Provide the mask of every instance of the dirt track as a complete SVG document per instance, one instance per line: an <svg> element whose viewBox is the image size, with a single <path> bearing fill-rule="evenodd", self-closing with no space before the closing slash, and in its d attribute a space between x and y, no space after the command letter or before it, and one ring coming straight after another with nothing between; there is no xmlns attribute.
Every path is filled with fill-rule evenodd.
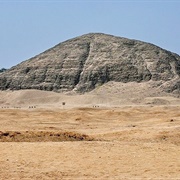
<svg viewBox="0 0 180 180"><path fill-rule="evenodd" d="M180 179L180 106L158 106L154 107L150 106L133 107L112 108L108 108L104 109L96 108L52 109L0 109L0 147L1 151L0 156L0 179L133 179L137 178L144 179Z"/></svg>

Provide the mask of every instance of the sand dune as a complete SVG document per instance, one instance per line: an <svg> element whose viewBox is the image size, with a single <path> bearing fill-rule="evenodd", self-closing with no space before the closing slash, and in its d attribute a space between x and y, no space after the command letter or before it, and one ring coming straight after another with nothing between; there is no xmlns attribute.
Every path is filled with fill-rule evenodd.
<svg viewBox="0 0 180 180"><path fill-rule="evenodd" d="M79 107L90 107L94 106L107 107L113 107L125 105L175 105L180 103L180 99L174 95L169 93L162 92L160 88L157 88L154 82L138 83L132 82L128 83L112 82L108 82L102 86L98 87L94 90L88 93L84 94L77 94L74 92L62 93L58 93L46 91L34 90L5 91L0 91L0 100L1 106L7 106L11 107L15 106L28 107L26 106L36 105L40 107L62 107L62 102L66 102L66 108Z"/></svg>
<svg viewBox="0 0 180 180"><path fill-rule="evenodd" d="M131 106L124 106L117 108L79 108L63 109L59 108L51 109L1 109L0 112L0 146L1 150L0 157L0 178L3 179L179 179L180 173L180 106Z"/></svg>
<svg viewBox="0 0 180 180"><path fill-rule="evenodd" d="M14 91L0 91L0 147L1 151L0 156L0 179L96 179L167 179L180 179L180 99L171 94L165 93L150 83L122 83L110 82L100 87L97 87L94 91L81 95L72 92L64 94L34 90ZM67 102L63 108L62 102Z"/></svg>

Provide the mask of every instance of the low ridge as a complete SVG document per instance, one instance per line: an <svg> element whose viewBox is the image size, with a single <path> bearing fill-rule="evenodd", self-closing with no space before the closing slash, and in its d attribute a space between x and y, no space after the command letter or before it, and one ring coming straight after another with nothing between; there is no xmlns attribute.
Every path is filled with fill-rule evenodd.
<svg viewBox="0 0 180 180"><path fill-rule="evenodd" d="M28 89L34 89L60 92L69 91L74 91L82 93L90 91L99 86L109 81L122 82L126 83L129 82L142 82L153 81L166 92L180 93L180 56L176 54L149 43L145 43L145 42L98 33L90 33L61 43L46 51L9 69L1 73L0 74L0 89L5 90L9 89L13 90Z"/></svg>

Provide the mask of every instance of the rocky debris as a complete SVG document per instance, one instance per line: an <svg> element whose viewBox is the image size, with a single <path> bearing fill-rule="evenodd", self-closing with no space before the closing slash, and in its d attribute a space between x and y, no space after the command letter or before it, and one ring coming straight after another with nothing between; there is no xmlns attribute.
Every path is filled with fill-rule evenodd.
<svg viewBox="0 0 180 180"><path fill-rule="evenodd" d="M168 92L180 93L180 56L178 55L151 44L135 40L131 40L126 38L117 37L110 35L95 33L84 35L61 43L50 49L32 58L23 62L0 74L0 89L5 90L9 89L13 90L28 89L35 89L60 92L69 91L74 91L82 93L90 91L99 86L109 81L122 82L126 83L129 82L139 82L154 81L159 82L159 87Z"/></svg>
<svg viewBox="0 0 180 180"><path fill-rule="evenodd" d="M91 141L95 140L95 139L85 134L81 134L74 132L57 132L39 131L29 131L19 132L15 131L4 132L0 131L0 142L53 142L70 141Z"/></svg>

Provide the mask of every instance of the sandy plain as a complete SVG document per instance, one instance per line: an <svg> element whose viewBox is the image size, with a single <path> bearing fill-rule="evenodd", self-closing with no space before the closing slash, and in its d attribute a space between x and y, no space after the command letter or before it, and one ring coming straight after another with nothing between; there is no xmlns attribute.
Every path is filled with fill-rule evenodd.
<svg viewBox="0 0 180 180"><path fill-rule="evenodd" d="M165 96L161 97L155 97L151 96L141 99L142 103L138 104L140 97L127 102L121 98L118 102L116 97L112 97L112 101L108 100L108 105L104 97L94 98L95 94L90 94L87 96L72 97L63 95L56 95L52 93L33 91L19 91L17 92L0 92L1 107L0 108L0 179L94 179L176 179L180 179L180 108L179 99L172 97ZM71 102L71 106L67 104L63 106L63 101ZM103 96L103 92L99 93Z"/></svg>

